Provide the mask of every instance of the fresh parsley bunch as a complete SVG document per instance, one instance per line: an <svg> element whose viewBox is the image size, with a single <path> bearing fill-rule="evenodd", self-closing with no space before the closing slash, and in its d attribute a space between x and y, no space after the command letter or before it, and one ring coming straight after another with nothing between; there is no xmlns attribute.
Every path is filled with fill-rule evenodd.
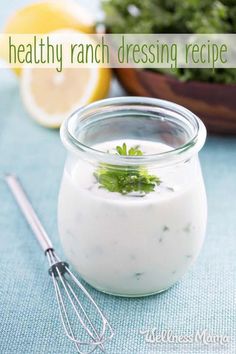
<svg viewBox="0 0 236 354"><path fill-rule="evenodd" d="M149 174L147 169L138 167L125 166L108 166L104 164L98 168L94 174L97 181L100 187L105 189L111 192L117 192L123 194L127 194L133 192L140 192L140 194L146 194L154 191L156 186L160 185L161 181L157 176ZM128 156L142 156L143 154L138 146L132 147L128 150L125 143L121 146L117 146L116 150L119 155Z"/></svg>
<svg viewBox="0 0 236 354"><path fill-rule="evenodd" d="M104 23L110 33L200 33L204 34L217 33L236 33L236 0L144 0L103 0L102 5L105 15ZM159 69L157 70L175 76L183 81L190 80L224 83L236 83L236 69L232 68L218 68L214 70L206 68L197 69L185 68L179 68L175 70L167 69Z"/></svg>

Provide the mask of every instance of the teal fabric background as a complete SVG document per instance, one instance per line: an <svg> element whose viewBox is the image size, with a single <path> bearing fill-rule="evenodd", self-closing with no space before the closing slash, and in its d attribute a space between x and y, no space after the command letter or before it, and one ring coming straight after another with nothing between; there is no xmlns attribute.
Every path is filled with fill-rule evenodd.
<svg viewBox="0 0 236 354"><path fill-rule="evenodd" d="M105 311L115 330L115 338L106 346L108 354L142 354L161 353L212 354L216 353L229 354L236 354L236 232L236 137L209 136L200 157L208 195L209 217L206 240L200 256L195 264L181 282L162 294L142 299L123 299L102 294L88 287L97 302ZM60 142L58 131L47 130L34 123L25 112L20 99L17 80L8 72L1 70L0 75L0 295L0 354L71 354L75 352L73 346L64 335L59 318L51 280L47 273L47 262L40 250L3 180L4 173L13 172L20 177L41 219L61 256L63 255L58 239L56 217L57 197L65 156L65 152ZM145 343L144 338L139 331L153 327L157 328L158 334L163 330L171 330L174 335L188 335L206 329L212 334L231 336L229 343L224 345L182 344L161 343L156 345ZM0 24L13 7L19 6L27 1L13 1L7 6L0 4ZM122 95L120 88L114 83L111 95Z"/></svg>

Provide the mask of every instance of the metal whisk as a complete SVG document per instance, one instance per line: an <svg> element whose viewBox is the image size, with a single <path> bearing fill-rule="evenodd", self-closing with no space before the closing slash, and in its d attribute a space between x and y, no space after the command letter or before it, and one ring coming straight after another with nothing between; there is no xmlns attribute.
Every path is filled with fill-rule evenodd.
<svg viewBox="0 0 236 354"><path fill-rule="evenodd" d="M94 352L98 348L105 353L104 344L107 340L111 339L114 333L106 318L88 292L81 283L70 270L67 263L59 259L54 250L51 242L45 230L39 220L18 179L12 175L6 175L6 181L26 219L31 227L37 239L49 262L49 273L52 279L55 291L61 319L66 335L74 344L78 353L86 354ZM79 340L75 334L75 330L78 329L78 323L83 327L85 339ZM87 311L93 309L93 321ZM87 308L81 301L87 299ZM76 288L80 290L79 297L76 293Z"/></svg>

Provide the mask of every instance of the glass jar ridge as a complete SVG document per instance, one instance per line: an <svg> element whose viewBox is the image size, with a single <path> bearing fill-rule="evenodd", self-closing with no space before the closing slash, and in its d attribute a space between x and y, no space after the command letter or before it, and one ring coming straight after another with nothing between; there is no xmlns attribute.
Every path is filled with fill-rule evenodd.
<svg viewBox="0 0 236 354"><path fill-rule="evenodd" d="M122 97L110 98L95 102L85 107L80 108L65 120L61 128L61 138L63 143L68 150L79 154L84 153L91 159L117 165L124 165L129 164L138 165L153 163L161 165L165 165L190 158L194 154L199 152L206 140L206 128L200 119L189 110L177 104L164 100L154 98L142 97L128 97ZM159 132L159 137L165 134L165 130L173 129L173 133L180 134L181 129L181 138L175 140L175 146L169 151L142 156L128 157L126 156L112 155L106 152L97 150L93 148L94 141L86 141L84 134L80 132L87 128L95 121L99 121L101 117L106 120L124 115L129 116L140 115L144 114L149 118L151 114L153 120L158 120L162 126L162 132Z"/></svg>

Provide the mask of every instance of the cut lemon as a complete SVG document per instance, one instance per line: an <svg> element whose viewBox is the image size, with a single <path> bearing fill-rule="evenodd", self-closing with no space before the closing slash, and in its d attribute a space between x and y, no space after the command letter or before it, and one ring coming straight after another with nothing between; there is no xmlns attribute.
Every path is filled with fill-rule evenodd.
<svg viewBox="0 0 236 354"><path fill-rule="evenodd" d="M110 70L105 68L94 67L92 68L73 68L65 69L60 74L54 69L34 69L26 68L22 70L21 81L21 95L26 108L30 115L39 123L45 126L53 128L58 128L64 119L75 110L80 107L96 100L106 97L109 89L110 79Z"/></svg>
<svg viewBox="0 0 236 354"><path fill-rule="evenodd" d="M64 119L76 109L84 105L103 98L107 96L109 90L111 77L111 72L109 68L104 68L97 64L90 67L64 68L60 73L54 68L40 68L26 67L22 69L20 84L21 94L24 103L27 110L33 118L39 123L45 126L55 128L59 127ZM71 35L77 35L82 34L77 31L67 30L62 30L51 33L64 35L64 41L69 41ZM87 41L92 43L89 36L83 34Z"/></svg>
<svg viewBox="0 0 236 354"><path fill-rule="evenodd" d="M47 0L33 3L18 10L10 17L5 25L4 33L17 34L43 34L65 28L77 30L86 33L95 33L95 19L90 13L83 8L79 6L77 2L73 0ZM6 60L7 56L7 47L5 43L0 44L2 49L0 55L1 58ZM13 70L19 75L21 71L20 64L19 67Z"/></svg>
<svg viewBox="0 0 236 354"><path fill-rule="evenodd" d="M87 33L94 33L94 19L92 15L83 8L80 7L76 1L70 0L49 0L47 1L39 1L24 7L19 10L12 15L7 22L4 29L4 33L27 34L37 34L46 33L64 28L69 28L81 31Z"/></svg>

